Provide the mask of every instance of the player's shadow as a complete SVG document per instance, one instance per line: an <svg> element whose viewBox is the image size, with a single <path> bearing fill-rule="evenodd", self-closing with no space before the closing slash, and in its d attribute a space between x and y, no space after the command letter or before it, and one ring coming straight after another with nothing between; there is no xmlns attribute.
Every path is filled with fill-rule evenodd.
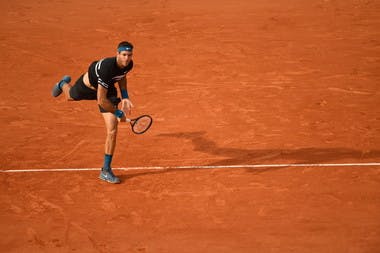
<svg viewBox="0 0 380 253"><path fill-rule="evenodd" d="M292 161L292 163L312 164L321 163L325 163L342 160L353 160L357 162L361 160L368 160L380 158L380 150L375 150L365 151L348 148L341 148L337 147L333 148L316 148L316 147L292 149L255 149L233 148L217 146L217 143L205 137L206 132L183 132L179 133L159 134L160 137L190 140L193 146L194 151L206 153L215 156L221 157L219 161L201 165L215 166L222 165L244 165L268 163L274 164L277 161ZM267 167L265 168L260 168L248 169L249 172L258 173L281 169L286 167ZM177 170L185 170L183 169L167 169L169 170L141 173L128 176L130 177L147 174L160 173Z"/></svg>
<svg viewBox="0 0 380 253"><path fill-rule="evenodd" d="M249 149L222 147L218 146L214 141L210 140L205 137L206 132L191 132L187 133L178 133L162 134L158 136L169 138L167 137L191 140L195 151L201 152L225 158L208 165L221 165L244 164L255 164L267 161L283 160L294 161L297 163L323 163L345 159L353 159L357 160L362 159L371 159L380 158L380 151L378 150L365 151L347 148L341 148L337 147L333 148L319 148L313 147L309 148L287 149Z"/></svg>

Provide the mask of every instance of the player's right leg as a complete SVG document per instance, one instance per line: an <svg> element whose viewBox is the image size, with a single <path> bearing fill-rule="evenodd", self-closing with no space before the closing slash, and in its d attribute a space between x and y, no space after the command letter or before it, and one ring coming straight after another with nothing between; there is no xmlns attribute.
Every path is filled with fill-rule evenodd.
<svg viewBox="0 0 380 253"><path fill-rule="evenodd" d="M53 97L57 97L61 94L63 90L63 86L68 86L65 84L69 84L71 80L71 77L67 75L65 75L59 82L55 84L52 90L52 95Z"/></svg>
<svg viewBox="0 0 380 253"><path fill-rule="evenodd" d="M62 87L63 92L65 96L66 100L70 101L75 100L71 97L70 92L70 91L72 87L71 85L67 83L68 84L64 84Z"/></svg>
<svg viewBox="0 0 380 253"><path fill-rule="evenodd" d="M85 100L96 100L97 98L97 91L86 86L83 80L83 75L81 75L72 87L67 81L69 81L69 80L68 76L66 76L59 82L53 87L52 94L55 97L59 96L62 92L64 93L66 100L71 101L76 100L74 101Z"/></svg>

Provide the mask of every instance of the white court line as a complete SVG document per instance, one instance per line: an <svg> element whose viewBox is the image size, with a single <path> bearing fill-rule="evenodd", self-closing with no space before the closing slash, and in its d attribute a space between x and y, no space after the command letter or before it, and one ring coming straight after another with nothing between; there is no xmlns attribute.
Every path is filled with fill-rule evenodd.
<svg viewBox="0 0 380 253"><path fill-rule="evenodd" d="M245 165L227 165L205 166L201 165L183 166L157 166L137 167L115 168L113 170L131 171L136 170L163 170L186 169L218 169L241 168L262 168L285 167L341 167L364 166L380 166L380 163L376 162L370 163L341 163L311 164L267 164ZM101 168L68 168L64 169L27 169L5 170L0 170L0 172L5 173L10 173L33 172L59 172L82 171L99 171Z"/></svg>

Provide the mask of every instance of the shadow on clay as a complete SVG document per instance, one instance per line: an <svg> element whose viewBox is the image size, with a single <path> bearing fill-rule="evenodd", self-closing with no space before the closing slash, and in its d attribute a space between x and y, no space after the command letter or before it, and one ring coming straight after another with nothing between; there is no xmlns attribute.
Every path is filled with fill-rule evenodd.
<svg viewBox="0 0 380 253"><path fill-rule="evenodd" d="M324 163L346 159L355 159L355 160L380 158L380 150L373 150L365 152L361 150L346 148L317 148L281 149L254 149L232 148L218 146L217 143L205 137L206 132L201 131L199 132L186 132L162 134L158 135L160 137L190 140L195 149L192 150L222 157L224 157L219 161L207 164L208 166L250 164L261 164L265 162L275 163L275 160L296 161L292 163ZM200 170L197 168L191 168L187 169L170 169L138 173L134 174L126 175L124 179L130 178L143 175L165 173L171 171ZM246 170L253 173L259 173L282 169L287 167L268 167L266 168L250 168Z"/></svg>

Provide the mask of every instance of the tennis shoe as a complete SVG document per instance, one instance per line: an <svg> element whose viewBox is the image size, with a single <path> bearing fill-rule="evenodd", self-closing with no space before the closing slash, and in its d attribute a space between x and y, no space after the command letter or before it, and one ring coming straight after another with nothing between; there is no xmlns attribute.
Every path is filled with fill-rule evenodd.
<svg viewBox="0 0 380 253"><path fill-rule="evenodd" d="M62 87L64 83L70 83L71 79L71 77L67 75L65 75L59 82L55 84L52 90L52 96L54 97L58 97L62 92L62 88L60 87Z"/></svg>
<svg viewBox="0 0 380 253"><path fill-rule="evenodd" d="M106 169L102 168L102 169L99 176L100 179L110 183L117 184L121 182L120 179L113 174L112 169Z"/></svg>

